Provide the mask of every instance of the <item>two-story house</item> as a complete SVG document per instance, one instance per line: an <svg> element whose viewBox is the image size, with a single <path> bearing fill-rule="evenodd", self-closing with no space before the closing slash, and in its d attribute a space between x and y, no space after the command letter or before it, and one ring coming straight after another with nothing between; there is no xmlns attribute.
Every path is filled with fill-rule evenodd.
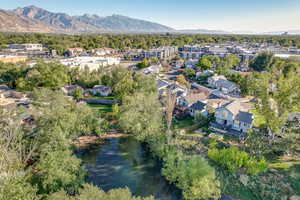
<svg viewBox="0 0 300 200"><path fill-rule="evenodd" d="M195 117L198 115L208 116L208 112L206 108L207 105L204 103L200 101L197 101L197 102L193 104L193 105L189 107L189 112L190 116Z"/></svg>
<svg viewBox="0 0 300 200"><path fill-rule="evenodd" d="M207 97L208 96L204 93L193 93L191 92L189 93L185 96L183 96L179 97L177 101L177 105L183 107L188 108L190 107L195 103L199 101L205 101Z"/></svg>
<svg viewBox="0 0 300 200"><path fill-rule="evenodd" d="M246 132L253 127L253 122L254 118L253 114L244 109L242 105L239 101L232 101L216 109L215 115L216 121L219 125L242 132Z"/></svg>

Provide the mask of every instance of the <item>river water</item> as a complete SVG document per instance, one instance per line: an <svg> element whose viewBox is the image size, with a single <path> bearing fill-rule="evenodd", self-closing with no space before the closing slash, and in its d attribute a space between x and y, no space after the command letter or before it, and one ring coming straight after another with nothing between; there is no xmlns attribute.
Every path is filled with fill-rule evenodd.
<svg viewBox="0 0 300 200"><path fill-rule="evenodd" d="M128 187L135 196L142 196L144 197L152 195L157 199L166 200L178 200L182 199L181 196L180 191L173 186L167 183L167 182L161 174L159 163L150 155L145 150L139 142L130 137L124 137L120 138L115 138L107 139L104 143L85 150L81 150L78 155L83 160L84 165L88 172L88 176L87 181L90 183L99 187L105 191L112 189Z"/></svg>

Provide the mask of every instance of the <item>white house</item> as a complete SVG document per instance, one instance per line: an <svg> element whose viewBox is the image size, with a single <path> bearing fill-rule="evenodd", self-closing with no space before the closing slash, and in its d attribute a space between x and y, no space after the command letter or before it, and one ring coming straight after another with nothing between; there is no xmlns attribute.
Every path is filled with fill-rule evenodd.
<svg viewBox="0 0 300 200"><path fill-rule="evenodd" d="M253 114L248 112L249 111L244 111L244 109L240 102L236 101L232 101L216 109L215 115L216 121L219 124L229 128L232 129L242 132L247 132L247 130L251 129L253 125L254 118Z"/></svg>
<svg viewBox="0 0 300 200"><path fill-rule="evenodd" d="M193 68L198 64L199 60L197 59L189 59L185 64L186 68Z"/></svg>
<svg viewBox="0 0 300 200"><path fill-rule="evenodd" d="M174 64L174 68L177 69L181 69L184 65L184 61L180 59L181 60L176 60Z"/></svg>
<svg viewBox="0 0 300 200"><path fill-rule="evenodd" d="M240 90L239 89L238 85L232 82L227 80L225 76L221 75L215 75L213 76L208 78L208 84L209 86L217 89L221 91L225 94L235 93L239 93Z"/></svg>
<svg viewBox="0 0 300 200"><path fill-rule="evenodd" d="M188 92L188 89L179 85L175 83L169 85L165 88L168 90L174 95L176 95L177 99L177 101L178 103L178 99L183 96L186 96Z"/></svg>
<svg viewBox="0 0 300 200"><path fill-rule="evenodd" d="M221 75L216 75L209 77L207 81L209 86L215 88L216 88L216 82L221 79L226 80L227 80L225 76Z"/></svg>
<svg viewBox="0 0 300 200"><path fill-rule="evenodd" d="M146 68L142 69L142 72L146 75L154 75L159 74L159 73L162 69L162 65L160 64L158 65L152 65Z"/></svg>
<svg viewBox="0 0 300 200"><path fill-rule="evenodd" d="M94 96L98 95L103 96L109 96L112 92L111 88L107 86L101 85L95 85L91 91Z"/></svg>
<svg viewBox="0 0 300 200"><path fill-rule="evenodd" d="M83 91L83 88L81 86L77 85L68 85L66 86L62 88L61 87L61 91L66 95L70 95L69 96L73 95L73 94L76 88L77 89L81 89L79 90Z"/></svg>

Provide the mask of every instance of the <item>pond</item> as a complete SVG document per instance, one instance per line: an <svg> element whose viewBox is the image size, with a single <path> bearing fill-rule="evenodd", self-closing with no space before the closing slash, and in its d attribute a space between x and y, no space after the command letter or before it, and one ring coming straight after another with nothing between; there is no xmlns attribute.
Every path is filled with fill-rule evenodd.
<svg viewBox="0 0 300 200"><path fill-rule="evenodd" d="M88 172L87 181L90 183L99 187L105 191L112 189L128 187L135 196L142 196L144 197L152 195L157 199L166 200L177 200L181 199L181 192L176 188L168 183L161 174L161 168L159 164L143 147L138 141L130 137L123 137L121 138L115 138L107 139L104 143L91 148L79 151L78 155L83 161L84 165Z"/></svg>

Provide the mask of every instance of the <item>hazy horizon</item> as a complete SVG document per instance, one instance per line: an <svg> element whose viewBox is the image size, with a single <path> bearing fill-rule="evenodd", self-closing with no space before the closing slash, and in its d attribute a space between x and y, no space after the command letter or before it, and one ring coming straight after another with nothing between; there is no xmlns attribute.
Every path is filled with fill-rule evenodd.
<svg viewBox="0 0 300 200"><path fill-rule="evenodd" d="M259 33L283 31L300 30L300 25L297 21L300 17L300 1L292 0L285 2L278 0L266 0L262 2L258 0L253 0L250 2L243 2L236 0L213 0L209 1L197 0L176 1L169 2L165 0L154 0L150 1L142 0L117 0L113 1L101 0L87 0L74 3L74 0L24 0L20 1L8 1L2 2L1 9L14 9L18 7L22 7L32 5L43 8L52 12L57 12L66 13L71 15L94 14L101 16L105 16L115 14L124 15L130 17L156 22L173 28L178 30L185 29L201 29L218 30L234 32L255 32Z"/></svg>

